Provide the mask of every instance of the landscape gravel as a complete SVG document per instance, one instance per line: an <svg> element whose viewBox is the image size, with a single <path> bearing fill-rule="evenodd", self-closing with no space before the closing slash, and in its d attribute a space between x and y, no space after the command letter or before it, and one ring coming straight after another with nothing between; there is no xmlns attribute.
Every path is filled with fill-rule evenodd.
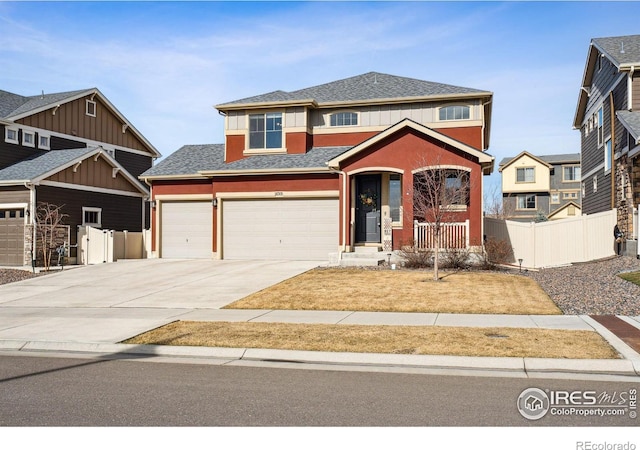
<svg viewBox="0 0 640 450"><path fill-rule="evenodd" d="M24 270L16 269L0 269L0 285L3 284L19 281L31 278L39 275L32 272Z"/></svg>
<svg viewBox="0 0 640 450"><path fill-rule="evenodd" d="M585 314L620 315L635 316L640 315L640 286L624 280L616 275L620 273L640 271L640 260L632 257L617 256L609 259L594 262L575 264L564 267L542 269L538 271L529 271L525 274L534 279L538 283L565 314Z"/></svg>

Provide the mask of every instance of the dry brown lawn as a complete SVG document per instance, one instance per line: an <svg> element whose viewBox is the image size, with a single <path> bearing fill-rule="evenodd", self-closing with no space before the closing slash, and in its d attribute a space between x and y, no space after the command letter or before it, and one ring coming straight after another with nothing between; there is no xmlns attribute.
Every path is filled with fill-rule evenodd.
<svg viewBox="0 0 640 450"><path fill-rule="evenodd" d="M380 326L223 322L198 322L178 321L128 340L124 343L140 344L202 346L241 348L261 348L341 352L476 356L593 359L610 359L619 358L617 353L598 333L586 331L504 328L477 328L426 326Z"/></svg>
<svg viewBox="0 0 640 450"><path fill-rule="evenodd" d="M534 280L523 276L488 272L459 272L441 273L440 281L434 281L432 272L403 270L314 269L244 298L225 307L232 309L330 310L355 311L463 313L488 314L562 314L559 309Z"/></svg>

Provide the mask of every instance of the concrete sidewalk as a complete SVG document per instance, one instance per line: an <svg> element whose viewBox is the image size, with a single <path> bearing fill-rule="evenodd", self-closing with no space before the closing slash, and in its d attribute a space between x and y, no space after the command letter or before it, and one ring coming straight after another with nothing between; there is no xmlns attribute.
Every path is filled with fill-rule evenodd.
<svg viewBox="0 0 640 450"><path fill-rule="evenodd" d="M637 376L640 372L640 354L599 321L589 316L496 315L333 311L236 310L218 309L235 300L317 266L318 262L253 261L193 261L139 260L69 269L63 272L0 286L0 350L15 352L75 352L114 357L129 355L164 356L205 359L210 363L234 364L270 361L375 367L393 367L487 371L499 371L526 376L551 372ZM177 320L249 322L321 323L327 324L441 326L539 328L597 331L624 357L618 360L604 360L470 357L316 352L278 350L125 345L118 342ZM623 321L640 334L640 317L622 317Z"/></svg>

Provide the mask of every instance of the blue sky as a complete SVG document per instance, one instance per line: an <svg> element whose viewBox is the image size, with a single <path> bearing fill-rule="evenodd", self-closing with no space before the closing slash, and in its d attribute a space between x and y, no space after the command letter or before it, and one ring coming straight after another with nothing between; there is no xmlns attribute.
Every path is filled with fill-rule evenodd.
<svg viewBox="0 0 640 450"><path fill-rule="evenodd" d="M290 91L372 71L492 91L494 99L490 152L498 161L526 150L540 155L579 152L579 132L571 128L589 42L594 37L639 34L640 2L244 2L0 2L0 89L24 95L97 87L166 156L185 144L223 143L223 121L212 105L279 89Z"/></svg>

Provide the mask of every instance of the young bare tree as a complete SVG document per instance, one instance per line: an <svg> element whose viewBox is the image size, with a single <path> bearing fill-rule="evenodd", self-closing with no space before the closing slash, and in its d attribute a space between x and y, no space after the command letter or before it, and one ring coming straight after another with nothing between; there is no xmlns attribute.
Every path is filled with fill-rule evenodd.
<svg viewBox="0 0 640 450"><path fill-rule="evenodd" d="M36 232L40 240L42 249L44 270L49 271L50 269L52 253L57 246L57 231L60 225L62 225L64 220L68 215L61 212L64 205L57 205L44 202L39 202L36 209Z"/></svg>
<svg viewBox="0 0 640 450"><path fill-rule="evenodd" d="M434 280L439 281L439 254L441 249L446 247L451 243L443 243L443 238L445 227L448 223L456 222L460 212L467 209L470 201L471 185L470 172L454 166L436 164L429 166L425 165L420 171L414 174L413 191L413 214L415 218L426 223L429 234L432 238L434 261Z"/></svg>
<svg viewBox="0 0 640 450"><path fill-rule="evenodd" d="M515 216L516 202L517 199L510 194L505 198L502 194L500 186L494 184L485 191L483 196L484 198L484 207L486 216L491 218L508 220Z"/></svg>

